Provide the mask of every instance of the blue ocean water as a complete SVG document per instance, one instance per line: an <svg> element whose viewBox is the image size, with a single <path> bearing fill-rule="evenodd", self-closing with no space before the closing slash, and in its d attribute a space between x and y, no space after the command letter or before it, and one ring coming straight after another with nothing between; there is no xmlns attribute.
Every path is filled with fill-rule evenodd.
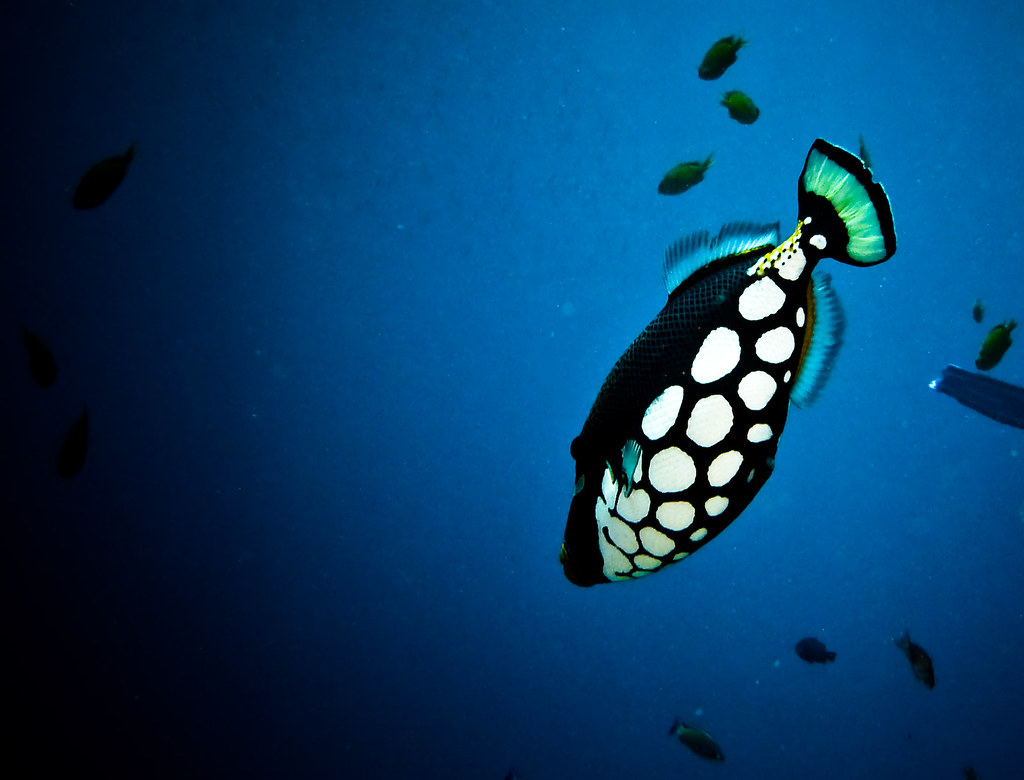
<svg viewBox="0 0 1024 780"><path fill-rule="evenodd" d="M927 389L947 362L970 367L989 326L1024 313L1020 200L1024 9L985 1L821 3L544 2L180 2L164 4L41 0L0 9L4 170L0 299L2 504L10 758L30 756L35 776L316 777L617 778L960 777L970 763L982 778L1018 777L1016 745L1024 720L1024 432L997 424ZM575 475L569 449L611 364L662 305L661 254L679 235L738 219L795 221L797 175L817 136L856 150L861 133L893 205L900 246L892 261L867 270L826 262L848 317L845 348L818 404L791 413L773 478L738 521L694 557L642 581L581 589L566 582L557 559ZM135 143L135 159L121 187L97 210L73 211L69 195L88 166ZM78 476L58 480L53 455L85 404L91 417L88 456ZM40 333L60 364L57 384L43 391L30 380L20 328ZM725 763L706 763L665 734L675 717L709 730L723 747ZM699 81L695 70L710 43L732 33L750 41L719 81ZM655 192L666 169L712 153L716 161L702 184L675 198ZM933 657L936 688L919 683L892 638L905 629ZM762 109L755 125L737 125L717 102L727 88L746 91ZM835 664L808 666L792 650L802 636L817 636L838 654ZM1024 385L1024 348L1016 345L991 375ZM987 308L983 325L970 318L977 297Z"/></svg>

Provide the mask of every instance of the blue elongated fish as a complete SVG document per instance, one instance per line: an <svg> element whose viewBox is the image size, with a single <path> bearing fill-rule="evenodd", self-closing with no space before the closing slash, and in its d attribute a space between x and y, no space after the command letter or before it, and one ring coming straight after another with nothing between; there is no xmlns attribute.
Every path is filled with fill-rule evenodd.
<svg viewBox="0 0 1024 780"><path fill-rule="evenodd" d="M576 483L560 557L567 579L580 586L637 578L688 556L718 535L742 512L771 475L790 402L807 406L821 389L841 340L842 314L827 277L811 274L824 256L858 267L882 263L896 251L896 236L888 197L859 158L819 138L809 151L798 185L798 222L794 234L779 244L778 224L760 226L743 223L727 224L715 237L703 231L681 239L667 251L664 272L669 301L612 368L570 453L576 462Z"/></svg>

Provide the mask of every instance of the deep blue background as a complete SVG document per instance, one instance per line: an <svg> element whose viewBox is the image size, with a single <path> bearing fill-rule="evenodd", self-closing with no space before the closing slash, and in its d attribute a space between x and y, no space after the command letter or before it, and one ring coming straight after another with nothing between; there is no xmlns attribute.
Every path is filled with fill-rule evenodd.
<svg viewBox="0 0 1024 780"><path fill-rule="evenodd" d="M39 771L102 769L107 776L390 777L500 778L513 765L524 778L719 777L951 777L970 761L984 778L1017 777L1024 712L1024 433L987 420L926 387L947 361L969 366L988 326L1024 312L1020 128L1024 122L1024 10L994 2L662 2L199 2L152 3L6 2L0 11L3 158L0 287L0 460L7 706L19 725L8 735ZM809 144L820 136L855 149L862 132L893 204L901 248L889 264L865 270L828 263L849 318L846 346L821 401L791 415L774 478L731 529L693 559L640 582L580 590L566 583L556 559L575 474L568 450L611 363L661 306L660 254L679 234L737 219L795 221L795 184ZM69 193L86 167L135 143L137 156L122 187L98 210L73 212ZM74 480L53 476L54 451L85 402L92 422L89 459ZM62 369L56 387L33 386L19 335L26 325L49 341ZM723 745L725 764L707 764L664 735L675 716L706 727ZM715 153L706 181L677 199L656 195L658 179L673 164ZM695 69L710 42L733 33L751 41L719 82L698 81ZM891 641L904 628L933 655L938 684L929 692ZM754 126L737 125L716 102L727 88L747 91L763 110ZM839 654L835 665L808 667L791 650L803 635L817 635ZM1015 346L992 375L1024 385L1024 347ZM983 326L969 316L978 295L989 310Z"/></svg>

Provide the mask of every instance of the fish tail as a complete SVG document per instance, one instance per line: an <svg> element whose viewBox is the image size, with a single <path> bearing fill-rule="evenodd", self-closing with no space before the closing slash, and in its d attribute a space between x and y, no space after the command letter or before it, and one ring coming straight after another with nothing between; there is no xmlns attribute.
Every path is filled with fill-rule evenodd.
<svg viewBox="0 0 1024 780"><path fill-rule="evenodd" d="M909 630L905 630L896 637L894 639L894 643L897 647L906 651L909 647Z"/></svg>
<svg viewBox="0 0 1024 780"><path fill-rule="evenodd" d="M873 265L887 260L896 251L896 236L890 204L882 186L873 180L871 173L862 160L847 151L818 138L810 149L799 182L798 200L805 250L819 257L830 257L851 265Z"/></svg>

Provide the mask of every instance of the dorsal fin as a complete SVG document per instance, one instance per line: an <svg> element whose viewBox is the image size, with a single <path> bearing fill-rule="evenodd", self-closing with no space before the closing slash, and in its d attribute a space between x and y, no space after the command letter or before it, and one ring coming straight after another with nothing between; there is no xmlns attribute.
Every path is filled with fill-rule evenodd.
<svg viewBox="0 0 1024 780"><path fill-rule="evenodd" d="M815 401L825 385L842 343L845 326L845 316L840 302L831 285L831 275L814 271L809 286L806 336L800 361L790 398L794 405L805 408Z"/></svg>
<svg viewBox="0 0 1024 780"><path fill-rule="evenodd" d="M712 236L707 230L698 231L681 238L666 250L663 272L667 292L670 296L681 284L698 270L717 260L761 249L767 250L779 243L779 223L759 224L744 222L733 222L722 227L717 236Z"/></svg>

